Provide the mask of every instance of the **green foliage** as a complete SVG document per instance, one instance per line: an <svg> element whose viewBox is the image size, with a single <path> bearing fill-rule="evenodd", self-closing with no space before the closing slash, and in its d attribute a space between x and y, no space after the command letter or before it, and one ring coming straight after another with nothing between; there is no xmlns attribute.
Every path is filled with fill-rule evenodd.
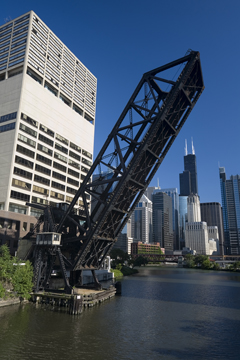
<svg viewBox="0 0 240 360"><path fill-rule="evenodd" d="M29 299L31 297L30 293L32 289L33 285L32 281L33 275L33 269L31 263L28 261L26 261L25 265L21 265L17 264L13 276L12 282L14 290L17 294L23 298Z"/></svg>
<svg viewBox="0 0 240 360"><path fill-rule="evenodd" d="M139 272L137 271L139 270L135 269L125 266L123 266L121 270L121 271L124 277L125 276L131 275L134 274Z"/></svg>
<svg viewBox="0 0 240 360"><path fill-rule="evenodd" d="M148 262L148 260L142 256L138 256L135 260L133 265L134 267L136 266L141 267L139 266L143 265L145 266Z"/></svg>
<svg viewBox="0 0 240 360"><path fill-rule="evenodd" d="M203 260L201 264L201 268L206 270L211 269L211 263L209 259L208 258L204 260Z"/></svg>
<svg viewBox="0 0 240 360"><path fill-rule="evenodd" d="M123 277L123 274L120 270L116 269L111 269L111 272L114 273L114 277L115 279Z"/></svg>
<svg viewBox="0 0 240 360"><path fill-rule="evenodd" d="M212 266L212 269L215 270L220 270L220 265L218 263L214 262Z"/></svg>
<svg viewBox="0 0 240 360"><path fill-rule="evenodd" d="M185 266L189 268L191 268L195 267L194 256L190 254L187 254L185 257Z"/></svg>
<svg viewBox="0 0 240 360"><path fill-rule="evenodd" d="M112 259L116 261L116 263L124 263L124 261L128 261L129 257L129 255L127 253L120 249L116 248L117 249L112 249L110 253L111 260Z"/></svg>
<svg viewBox="0 0 240 360"><path fill-rule="evenodd" d="M115 269L111 269L111 272L115 273L114 274L115 279L120 278L124 276L132 275L133 274L138 273L138 270L134 269L131 268L126 266L122 266L121 269L122 270Z"/></svg>
<svg viewBox="0 0 240 360"><path fill-rule="evenodd" d="M194 256L194 261L196 266L201 267L202 267L203 263L208 260L209 260L207 255L198 255ZM205 264L207 264L206 262Z"/></svg>
<svg viewBox="0 0 240 360"><path fill-rule="evenodd" d="M9 249L7 246L8 245L4 245L0 246L0 281L3 282L9 282L11 281L14 270L12 258L10 254Z"/></svg>
<svg viewBox="0 0 240 360"><path fill-rule="evenodd" d="M30 298L29 292L31 292L33 284L32 285L33 272L32 265L28 260L24 265L20 265L20 261L16 258L10 255L9 248L5 245L0 246L0 247L0 298L6 297L7 293L5 289L13 289L14 294L21 297L26 299ZM14 295L10 292L8 294L10 296Z"/></svg>
<svg viewBox="0 0 240 360"><path fill-rule="evenodd" d="M2 283L0 283L0 298L5 298L6 294L6 291Z"/></svg>
<svg viewBox="0 0 240 360"><path fill-rule="evenodd" d="M120 271L121 271L122 267L122 263L121 265L120 263L116 265L116 269Z"/></svg>
<svg viewBox="0 0 240 360"><path fill-rule="evenodd" d="M235 262L231 265L229 266L229 270L233 271L237 271L240 270L240 261L237 261Z"/></svg>

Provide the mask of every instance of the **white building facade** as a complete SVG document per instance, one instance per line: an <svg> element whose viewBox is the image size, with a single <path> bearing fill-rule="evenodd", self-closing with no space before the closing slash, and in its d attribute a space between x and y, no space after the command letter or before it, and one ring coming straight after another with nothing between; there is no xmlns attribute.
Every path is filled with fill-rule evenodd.
<svg viewBox="0 0 240 360"><path fill-rule="evenodd" d="M210 255L209 245L208 240L208 234L207 223L205 222L188 222L186 225L185 237L185 241L186 247L196 251L197 254L206 255Z"/></svg>
<svg viewBox="0 0 240 360"><path fill-rule="evenodd" d="M140 200L131 216L131 238L133 238L133 241L136 242L140 241L145 244L153 242L152 241L152 201L148 199L145 195L143 195Z"/></svg>
<svg viewBox="0 0 240 360"><path fill-rule="evenodd" d="M188 218L188 222L200 222L201 220L200 202L199 197L198 195L189 195L187 199L187 208Z"/></svg>
<svg viewBox="0 0 240 360"><path fill-rule="evenodd" d="M188 222L186 223L185 238L185 246L191 249L196 251L197 254L206 255L210 255L217 253L217 242L219 238L218 235L218 226L210 226L208 227L206 222L201 221L200 201L198 195L189 195L187 200Z"/></svg>
<svg viewBox="0 0 240 360"><path fill-rule="evenodd" d="M11 211L23 214L37 216L38 210L25 206L26 202L45 204L49 201L53 203L71 201L92 164L94 136L97 79L38 17L35 12L31 11L0 27L0 210ZM81 198L77 205L81 206Z"/></svg>

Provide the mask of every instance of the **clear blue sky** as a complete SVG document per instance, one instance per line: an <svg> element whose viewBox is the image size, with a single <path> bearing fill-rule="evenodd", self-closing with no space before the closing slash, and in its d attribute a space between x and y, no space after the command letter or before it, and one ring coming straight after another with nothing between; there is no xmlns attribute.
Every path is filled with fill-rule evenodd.
<svg viewBox="0 0 240 360"><path fill-rule="evenodd" d="M96 124L94 153L97 154L133 92L143 73L183 56L189 48L200 52L205 88L203 93L165 159L151 185L157 185L157 177L162 188L175 187L179 188L179 173L183 171L184 141L188 139L188 149L193 136L197 162L200 202L216 201L221 202L218 168L218 163L226 168L227 177L240 173L239 152L240 116L239 105L240 92L239 88L240 80L240 24L239 20L240 8L240 0L172 0L167 1L159 0L110 0L46 1L12 0L1 4L0 26L1 24L33 9L48 26L89 69L98 79Z"/></svg>

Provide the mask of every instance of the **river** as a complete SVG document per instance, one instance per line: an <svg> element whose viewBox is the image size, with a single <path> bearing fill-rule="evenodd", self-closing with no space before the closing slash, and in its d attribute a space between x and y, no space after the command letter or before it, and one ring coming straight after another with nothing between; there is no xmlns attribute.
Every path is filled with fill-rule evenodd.
<svg viewBox="0 0 240 360"><path fill-rule="evenodd" d="M16 305L0 309L0 360L7 360L48 359L53 360L71 359L92 360L153 360L157 359L168 360L177 360L181 359L190 360L240 359L240 273L217 272L171 267L147 267L139 269L139 274L124 278L122 282L122 295L112 298L97 306L84 310L80 316L71 316L62 312L50 310L43 306L34 304Z"/></svg>

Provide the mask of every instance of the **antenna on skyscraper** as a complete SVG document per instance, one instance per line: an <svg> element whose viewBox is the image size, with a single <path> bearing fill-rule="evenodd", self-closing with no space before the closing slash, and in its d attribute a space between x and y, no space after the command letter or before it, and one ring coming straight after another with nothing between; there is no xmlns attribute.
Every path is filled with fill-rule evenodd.
<svg viewBox="0 0 240 360"><path fill-rule="evenodd" d="M160 189L159 182L159 178L157 178L158 187L156 188Z"/></svg>
<svg viewBox="0 0 240 360"><path fill-rule="evenodd" d="M195 150L193 144L193 138L191 138L192 146L192 154L195 155Z"/></svg>
<svg viewBox="0 0 240 360"><path fill-rule="evenodd" d="M185 156L188 155L187 148L187 139L185 139L185 149L184 147L185 152Z"/></svg>

